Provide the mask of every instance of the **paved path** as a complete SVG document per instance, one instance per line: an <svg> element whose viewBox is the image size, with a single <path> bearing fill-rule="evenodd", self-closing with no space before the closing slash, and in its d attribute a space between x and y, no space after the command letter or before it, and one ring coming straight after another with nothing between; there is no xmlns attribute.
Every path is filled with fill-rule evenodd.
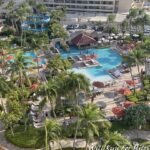
<svg viewBox="0 0 150 150"><path fill-rule="evenodd" d="M136 138L140 139L144 139L150 141L150 131L134 130L130 130L128 131L127 131L123 134L129 139L138 139Z"/></svg>

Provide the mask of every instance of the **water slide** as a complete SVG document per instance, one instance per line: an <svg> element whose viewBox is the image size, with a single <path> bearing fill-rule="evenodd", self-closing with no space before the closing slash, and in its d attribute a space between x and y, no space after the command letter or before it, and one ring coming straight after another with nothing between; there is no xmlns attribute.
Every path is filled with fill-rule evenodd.
<svg viewBox="0 0 150 150"><path fill-rule="evenodd" d="M27 31L28 29L28 31L39 32L43 32L49 29L46 27L44 27L44 25L50 22L50 17L45 15L35 15L33 16L28 16L26 21L23 22L21 26L22 26L22 29ZM41 25L41 27L40 28L36 26Z"/></svg>

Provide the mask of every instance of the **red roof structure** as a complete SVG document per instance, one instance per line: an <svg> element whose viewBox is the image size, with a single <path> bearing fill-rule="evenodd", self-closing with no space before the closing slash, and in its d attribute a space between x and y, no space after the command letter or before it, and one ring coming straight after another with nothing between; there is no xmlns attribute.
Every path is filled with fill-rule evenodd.
<svg viewBox="0 0 150 150"><path fill-rule="evenodd" d="M82 33L76 36L76 37L71 40L71 42L72 44L77 46L80 47L88 46L88 45L96 43L96 40L88 35L84 33Z"/></svg>

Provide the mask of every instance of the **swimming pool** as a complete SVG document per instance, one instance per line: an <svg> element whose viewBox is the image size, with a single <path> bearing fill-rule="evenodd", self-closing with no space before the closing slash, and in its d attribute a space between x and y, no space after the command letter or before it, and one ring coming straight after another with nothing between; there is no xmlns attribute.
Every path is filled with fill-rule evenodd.
<svg viewBox="0 0 150 150"><path fill-rule="evenodd" d="M30 52L26 52L25 51L24 56L31 58L31 61L29 58L29 62L34 62L36 66L37 62L39 64L37 65L42 65L46 63L46 59L43 57L38 57L39 58L42 60L35 62L32 60L37 58L37 56L36 55L34 51L28 51ZM38 53L41 51L39 50L37 53ZM33 66L33 64L31 65L32 66ZM30 66L30 65L29 65L29 66Z"/></svg>
<svg viewBox="0 0 150 150"><path fill-rule="evenodd" d="M114 68L119 65L120 65L122 61L122 57L115 51L109 48L101 49L93 49L95 48L90 49L80 50L75 47L70 47L70 52L66 52L63 50L57 45L56 47L60 50L61 56L64 58L66 58L70 56L74 56L86 54L94 54L98 55L98 58L96 60L103 66L100 66L88 68L81 69L75 68L72 69L74 72L83 74L87 76L90 80L91 82L96 81L105 81L112 80L113 78L108 72L107 70Z"/></svg>
<svg viewBox="0 0 150 150"><path fill-rule="evenodd" d="M46 63L46 59L43 57L39 57L38 55L38 57L37 56L34 51L30 51L26 52L23 54L24 56L30 58L25 61L28 62L28 66L26 67L32 67L37 65L37 62L39 66L40 66ZM38 50L37 52L38 54L42 53L42 50ZM7 61L11 62L14 62L14 58L10 60ZM9 54L12 55L14 57L15 57L15 54ZM39 59L39 60L36 61L37 58L40 58Z"/></svg>

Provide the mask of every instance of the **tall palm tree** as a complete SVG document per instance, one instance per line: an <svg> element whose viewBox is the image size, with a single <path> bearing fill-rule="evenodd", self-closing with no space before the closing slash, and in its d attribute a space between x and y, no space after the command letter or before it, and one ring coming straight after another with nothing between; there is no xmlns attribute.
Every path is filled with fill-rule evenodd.
<svg viewBox="0 0 150 150"><path fill-rule="evenodd" d="M23 82L22 83L23 79L24 76L29 86L31 86L31 83L26 73L26 68L27 66L33 64L27 60L31 59L30 58L26 56L24 56L22 51L20 48L15 56L14 61L10 62L10 69L7 71L11 73L11 77L13 80L14 75L18 75L19 77L19 81L20 85L24 85L22 84Z"/></svg>
<svg viewBox="0 0 150 150"><path fill-rule="evenodd" d="M124 149L126 145L127 148L127 146L131 148L132 149L133 148L131 142L128 140L122 135L120 133L114 132L115 133L110 133L109 137L107 138L109 139L107 139L103 142L102 149L103 150L107 149L108 144L109 146L113 146L114 148L114 146L118 148L119 149Z"/></svg>
<svg viewBox="0 0 150 150"><path fill-rule="evenodd" d="M107 18L108 28L110 28L112 23L113 23L116 17L116 15L112 14L108 15Z"/></svg>
<svg viewBox="0 0 150 150"><path fill-rule="evenodd" d="M42 85L40 89L41 89L39 93L40 94L41 94L45 97L47 102L50 102L51 106L51 110L53 114L54 117L56 117L55 110L56 101L57 93L57 88L58 88L56 84L56 81L54 80L49 80L48 82Z"/></svg>
<svg viewBox="0 0 150 150"><path fill-rule="evenodd" d="M64 72L68 69L70 69L71 65L69 61L67 60L62 59L60 56L55 56L54 58L49 60L48 63L48 68L51 74L51 76L55 77L59 75L59 74Z"/></svg>
<svg viewBox="0 0 150 150"><path fill-rule="evenodd" d="M76 129L74 137L74 145L75 147L75 142L79 128L83 133L83 137L85 138L86 142L86 150L87 150L88 146L88 144L94 140L95 138L100 136L101 128L104 131L110 128L110 122L106 119L105 119L104 115L100 109L94 104L86 104L83 108L79 107L77 107L77 114L78 118L76 124Z"/></svg>
<svg viewBox="0 0 150 150"><path fill-rule="evenodd" d="M45 123L45 142L46 150L49 150L48 142L50 141L51 142L56 142L56 140L59 144L59 139L61 131L61 129L60 124L55 120L50 119L52 120L50 120L46 118ZM52 150L52 147L49 148Z"/></svg>
<svg viewBox="0 0 150 150"><path fill-rule="evenodd" d="M10 92L13 86L14 85L10 82L8 80L7 82L5 78L1 77L0 78L0 97L5 97L6 95L6 94Z"/></svg>
<svg viewBox="0 0 150 150"><path fill-rule="evenodd" d="M134 50L130 52L129 51L128 58L133 61L131 62L134 63L137 65L137 69L140 76L140 66L139 68L140 64L143 64L145 56L144 57L144 53L143 50L140 50L136 49Z"/></svg>
<svg viewBox="0 0 150 150"><path fill-rule="evenodd" d="M82 91L86 91L85 92L89 91L89 88L90 84L89 79L84 76L85 75L80 74L76 74L73 72L69 72L69 74L68 72L64 78L64 88L67 92L69 97L70 95L72 99L75 100L75 101L78 106L79 102L77 96L78 93Z"/></svg>
<svg viewBox="0 0 150 150"><path fill-rule="evenodd" d="M19 8L18 8L16 12L19 18L20 24L21 26L23 22L26 18L31 12L31 7L27 4L29 3L24 2L22 5L21 4ZM21 46L23 46L23 38L24 32L22 28L23 27L20 27L21 31Z"/></svg>

